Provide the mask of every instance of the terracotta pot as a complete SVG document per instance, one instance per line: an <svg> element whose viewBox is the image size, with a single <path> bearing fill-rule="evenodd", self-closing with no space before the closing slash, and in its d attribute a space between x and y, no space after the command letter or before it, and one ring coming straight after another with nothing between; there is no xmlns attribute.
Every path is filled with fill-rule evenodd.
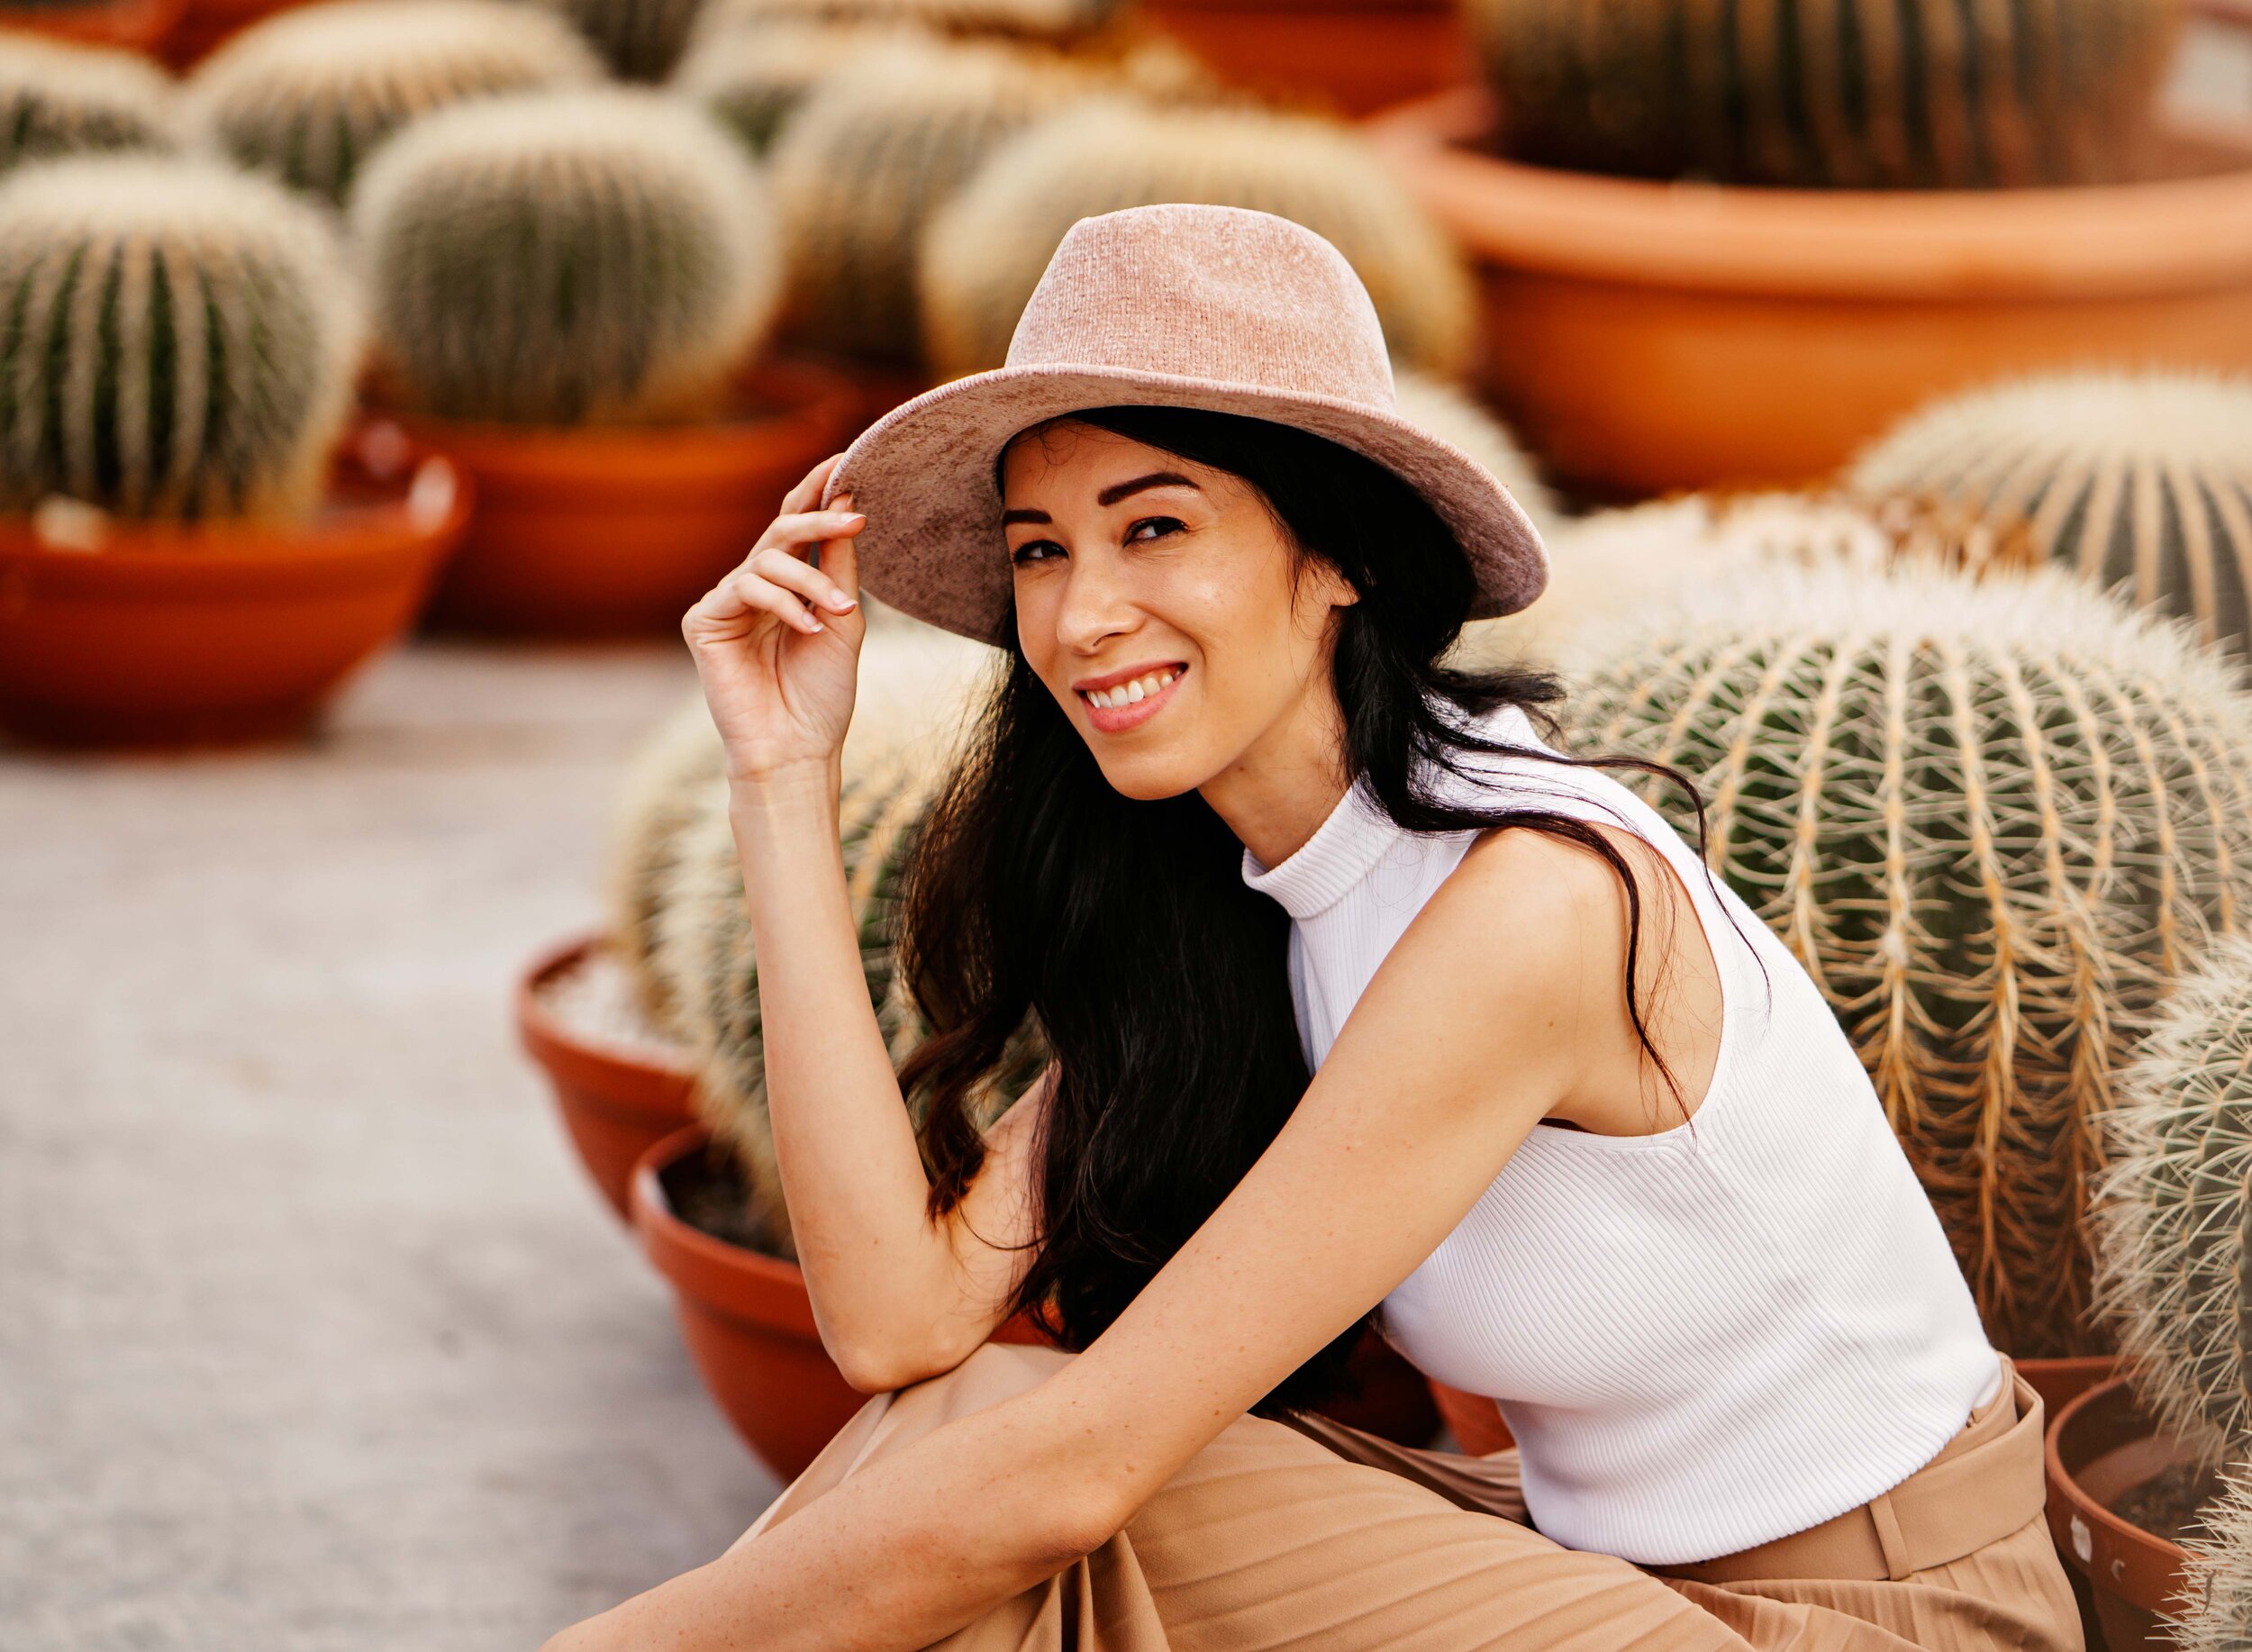
<svg viewBox="0 0 2252 1652"><path fill-rule="evenodd" d="M1436 1436L1442 1420L1429 1379L1378 1335L1372 1331L1365 1334L1349 1357L1348 1370L1359 1382L1361 1391L1358 1398L1339 1399L1318 1409L1335 1420L1403 1445L1424 1447Z"/></svg>
<svg viewBox="0 0 2252 1652"><path fill-rule="evenodd" d="M1922 401L2001 374L2082 363L2153 362L2252 368L2252 125L2167 125L2154 146L2162 179L2136 185L1999 191L1806 191L1631 180L1517 165L1481 150L1493 107L1482 89L1455 89L1385 113L1364 128L1473 259L1483 293L1483 381L1498 409L1563 485L1600 498L1701 486L1797 485L1823 476Z"/></svg>
<svg viewBox="0 0 2252 1652"><path fill-rule="evenodd" d="M162 40L159 55L176 70L188 70L232 35L304 0L186 0L177 8L177 19Z"/></svg>
<svg viewBox="0 0 2252 1652"><path fill-rule="evenodd" d="M88 4L0 6L0 28L32 32L82 44L110 46L141 51L153 51L177 26L186 0L95 0Z"/></svg>
<svg viewBox="0 0 2252 1652"><path fill-rule="evenodd" d="M1154 21L1232 84L1285 101L1319 104L1347 115L1359 116L1458 82L1471 72L1471 61L1457 8L1448 0L1150 0L1146 11Z"/></svg>
<svg viewBox="0 0 2252 1652"><path fill-rule="evenodd" d="M1494 1399L1457 1389L1431 1378L1426 1380L1438 1409L1460 1449L1467 1456L1484 1456L1512 1447L1515 1441Z"/></svg>
<svg viewBox="0 0 2252 1652"><path fill-rule="evenodd" d="M542 429L397 415L418 438L457 458L478 481L479 509L432 602L434 622L471 631L559 637L660 634L676 631L686 610L740 560L790 486L849 438L862 398L849 379L810 362L769 362L746 375L742 412L728 421L690 425Z"/></svg>
<svg viewBox="0 0 2252 1652"><path fill-rule="evenodd" d="M519 979L513 1015L520 1041L550 1081L560 1118L588 1175L621 1220L628 1219L628 1191L635 1164L653 1144L695 1122L692 1101L694 1072L685 1056L670 1062L643 1057L588 1039L547 1009L543 991L558 977L577 967L602 944L599 936L586 936L560 945L541 955Z"/></svg>
<svg viewBox="0 0 2252 1652"><path fill-rule="evenodd" d="M228 742L295 734L315 717L350 671L406 628L469 513L472 489L450 460L415 449L394 425L364 425L341 454L329 499L309 522L288 524L217 523L191 527L104 520L98 549L59 549L34 530L34 518L0 519L0 726L26 740L68 744L164 745Z"/></svg>
<svg viewBox="0 0 2252 1652"><path fill-rule="evenodd" d="M2140 1413L2124 1379L2115 1377L2087 1389L2058 1411L2049 1425L2045 1447L2048 1485L2047 1515L2058 1548L2093 1590L2096 1616L2110 1652L2164 1652L2175 1644L2158 1625L2158 1612L2179 1607L2174 1597L2182 1582L2184 1552L2177 1544L2136 1527L2111 1511L2110 1504L2166 1469L2193 1460L2178 1441L2160 1432Z"/></svg>
<svg viewBox="0 0 2252 1652"><path fill-rule="evenodd" d="M2120 1360L2113 1355L2015 1359L2015 1368L2042 1397L2046 1415L2054 1420L2066 1405L2087 1390L2120 1374Z"/></svg>

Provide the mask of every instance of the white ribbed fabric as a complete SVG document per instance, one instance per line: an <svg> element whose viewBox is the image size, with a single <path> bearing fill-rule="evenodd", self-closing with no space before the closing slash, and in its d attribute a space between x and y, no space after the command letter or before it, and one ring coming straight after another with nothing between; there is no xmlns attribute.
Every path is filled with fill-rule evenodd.
<svg viewBox="0 0 2252 1652"><path fill-rule="evenodd" d="M1521 1449L1524 1496L1534 1525L1561 1544L1652 1566L1708 1559L1808 1528L1888 1490L1931 1458L1999 1385L2001 1369L1948 1243L1849 1041L1803 966L1660 814L1606 772L1506 757L1482 761L1479 797L1625 825L1659 847L1690 891L1721 976L1724 1022L1715 1073L1692 1121L1646 1137L1612 1137L1537 1124L1462 1222L1382 1303L1386 1338L1423 1371L1455 1387L1495 1397ZM1278 900L1293 919L1288 966L1303 1043L1316 1067L1382 959L1477 836L1403 831L1357 786L1303 848L1271 871L1246 853L1245 882ZM1522 711L1511 706L1485 724L1490 736L1522 748L1546 749Z"/></svg>

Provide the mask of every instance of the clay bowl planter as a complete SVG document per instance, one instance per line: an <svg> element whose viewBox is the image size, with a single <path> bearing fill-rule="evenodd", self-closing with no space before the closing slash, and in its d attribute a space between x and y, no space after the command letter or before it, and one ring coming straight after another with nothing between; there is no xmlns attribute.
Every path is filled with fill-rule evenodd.
<svg viewBox="0 0 2252 1652"><path fill-rule="evenodd" d="M2252 125L2193 126L2179 116L2153 141L2152 181L2127 185L1997 191L1812 191L1650 182L1518 165L1483 150L1493 107L1483 89L1454 89L1392 111L1363 126L1472 259L1483 295L1483 383L1498 409L1564 486L1601 499L1688 487L1797 485L1823 476L1923 400L1998 375L2094 361L2252 368Z"/></svg>
<svg viewBox="0 0 2252 1652"><path fill-rule="evenodd" d="M2020 1359L2013 1361L2016 1369L2043 1399L2045 1414L2053 1421L2069 1402L2089 1389L2119 1375L2119 1360L2115 1355Z"/></svg>
<svg viewBox="0 0 2252 1652"><path fill-rule="evenodd" d="M520 1042L549 1079L561 1121L589 1177L621 1221L628 1220L628 1194L634 1165L654 1143L693 1124L693 1068L683 1051L617 1026L625 1020L613 1006L576 1011L574 986L601 988L586 977L599 960L603 943L598 936L583 936L547 950L520 976L514 997L514 1021Z"/></svg>
<svg viewBox="0 0 2252 1652"><path fill-rule="evenodd" d="M93 0L89 3L0 6L0 28L32 32L80 44L108 46L153 52L177 25L186 0Z"/></svg>
<svg viewBox="0 0 2252 1652"><path fill-rule="evenodd" d="M578 638L675 632L685 611L741 559L785 494L817 461L845 445L862 399L849 380L812 362L773 361L746 374L735 416L704 424L536 428L396 415L418 438L455 457L477 480L480 507L431 604L434 623L479 632Z"/></svg>
<svg viewBox="0 0 2252 1652"><path fill-rule="evenodd" d="M2105 1645L2113 1652L2161 1652L2175 1644L2158 1624L2160 1612L2177 1610L2184 1553L2177 1543L2114 1511L2114 1507L2169 1472L2188 1469L2194 1459L2175 1439L2157 1431L2138 1408L2123 1377L2090 1387L2057 1413L2049 1426L2045 1448L2048 1482L2047 1516L2058 1549L2090 1587Z"/></svg>
<svg viewBox="0 0 2252 1652"><path fill-rule="evenodd" d="M1152 20L1235 85L1285 101L1318 104L1347 116L1363 115L1458 82L1470 72L1470 59L1458 11L1450 0L1150 0L1146 10Z"/></svg>
<svg viewBox="0 0 2252 1652"><path fill-rule="evenodd" d="M161 745L225 743L298 734L314 719L352 669L407 628L470 513L471 488L449 459L416 449L394 425L364 425L341 453L328 500L309 522L286 524L214 523L192 526L40 516L0 519L0 727L20 738L50 744Z"/></svg>

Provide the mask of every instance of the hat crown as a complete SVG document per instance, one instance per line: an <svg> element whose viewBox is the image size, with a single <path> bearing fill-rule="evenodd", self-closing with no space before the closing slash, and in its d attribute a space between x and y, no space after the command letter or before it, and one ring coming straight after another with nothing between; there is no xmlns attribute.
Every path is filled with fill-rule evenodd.
<svg viewBox="0 0 2252 1652"><path fill-rule="evenodd" d="M1372 299L1348 261L1329 241L1293 221L1253 209L1167 203L1081 218L1066 233L1020 317L1006 358L1008 366L1084 366L1117 368L1341 398L1389 411L1396 405L1389 356Z"/></svg>

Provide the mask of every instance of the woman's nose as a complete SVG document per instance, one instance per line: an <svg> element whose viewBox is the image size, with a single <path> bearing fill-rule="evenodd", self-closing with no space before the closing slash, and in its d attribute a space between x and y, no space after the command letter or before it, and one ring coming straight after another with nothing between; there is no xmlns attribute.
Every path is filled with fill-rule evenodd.
<svg viewBox="0 0 2252 1652"><path fill-rule="evenodd" d="M1091 652L1109 638L1130 632L1141 620L1114 558L1097 556L1075 558L1070 566L1057 622L1058 643L1076 652Z"/></svg>

